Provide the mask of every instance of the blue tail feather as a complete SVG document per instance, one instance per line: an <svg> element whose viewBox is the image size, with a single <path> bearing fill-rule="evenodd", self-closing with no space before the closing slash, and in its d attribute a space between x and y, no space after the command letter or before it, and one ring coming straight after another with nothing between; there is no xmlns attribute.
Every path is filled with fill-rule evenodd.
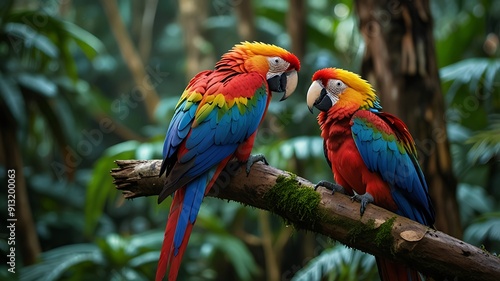
<svg viewBox="0 0 500 281"><path fill-rule="evenodd" d="M202 202L204 195L206 186L208 181L206 176L202 175L195 180L187 184L181 211L179 217L176 228L174 236L174 255L177 255L180 247L184 238L185 232L189 224L194 224Z"/></svg>

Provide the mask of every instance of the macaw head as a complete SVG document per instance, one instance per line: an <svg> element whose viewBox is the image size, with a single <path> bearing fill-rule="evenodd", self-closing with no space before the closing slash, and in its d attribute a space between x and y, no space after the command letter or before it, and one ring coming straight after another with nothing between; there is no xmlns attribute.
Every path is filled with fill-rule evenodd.
<svg viewBox="0 0 500 281"><path fill-rule="evenodd" d="M370 109L381 110L379 99L371 85L365 80L358 75L352 72L336 68L326 68L317 71L313 76L311 85L307 93L307 104L310 111L315 107L321 111L326 112L333 108L341 108Z"/></svg>
<svg viewBox="0 0 500 281"><path fill-rule="evenodd" d="M269 89L274 92L283 93L282 101L290 96L296 88L298 80L298 72L300 68L300 63L298 59L295 55L280 47L274 45L257 42L243 42L234 46L230 51L223 55L220 61L216 64L215 69L220 69L229 68L237 72L246 73L253 72L257 72L267 79Z"/></svg>

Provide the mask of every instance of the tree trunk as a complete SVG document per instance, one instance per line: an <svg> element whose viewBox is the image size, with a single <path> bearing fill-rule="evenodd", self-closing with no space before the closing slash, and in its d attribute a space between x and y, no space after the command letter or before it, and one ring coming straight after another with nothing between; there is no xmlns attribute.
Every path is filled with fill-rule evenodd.
<svg viewBox="0 0 500 281"><path fill-rule="evenodd" d="M252 1L242 1L234 6L235 10L238 20L238 33L240 37L240 40L245 41L252 41L256 39L256 33L254 19L255 18L253 8Z"/></svg>
<svg viewBox="0 0 500 281"><path fill-rule="evenodd" d="M450 236L371 204L367 206L365 213L360 217L360 204L352 201L348 196L338 193L332 195L331 191L320 187L317 192L313 190L314 185L308 181L272 167L256 162L248 176L245 171L245 166L241 167L240 163L234 161L229 163L219 177L208 196L235 201L254 207L274 212L297 228L308 230L328 236L349 246L371 254L399 261L425 274L441 280L497 280L500 275L500 261L498 257ZM112 170L111 174L117 187L128 199L159 194L163 186L164 178L158 177L161 160L124 160L116 162L119 167Z"/></svg>
<svg viewBox="0 0 500 281"><path fill-rule="evenodd" d="M186 47L186 78L189 80L202 70L208 69L212 69L215 63L211 46L210 46L203 33L203 26L208 14L209 1L201 0L183 0L178 1L179 9L179 20L184 36L184 43Z"/></svg>
<svg viewBox="0 0 500 281"><path fill-rule="evenodd" d="M138 45L139 52L141 57L142 61L147 62L149 59L151 51L153 39L153 31L154 21L157 9L158 0L145 0L144 3L144 10L142 15L142 19L140 27L140 35Z"/></svg>
<svg viewBox="0 0 500 281"><path fill-rule="evenodd" d="M432 29L432 19L428 0L402 1L380 0L355 0L360 22L360 29L366 44L366 49L362 66L362 76L368 79L377 91L385 111L399 116L408 126L415 140L419 153L419 159L429 187L436 211L436 228L456 237L462 237L462 231L456 198L456 181L453 174L445 121L445 112L437 66Z"/></svg>
<svg viewBox="0 0 500 281"><path fill-rule="evenodd" d="M33 264L36 262L41 250L35 224L33 218L29 201L27 188L23 170L24 166L21 152L21 148L16 137L17 133L17 129L13 120L5 117L5 114L1 114L5 122L0 135L2 144L3 154L5 158L5 171L6 175L14 175L14 189L13 193L15 202L13 211L8 211L8 219L15 219L15 221L6 221L6 225L14 224L15 228L7 230L15 233L15 244L9 244L8 249L12 248L21 249L24 266ZM6 189L8 184L7 179L3 184ZM4 200L13 199L10 196ZM7 236L12 237L9 232ZM18 265L19 260L16 259Z"/></svg>
<svg viewBox="0 0 500 281"><path fill-rule="evenodd" d="M133 44L129 34L119 12L118 6L115 0L100 0L107 16L112 31L117 41L122 57L129 69L136 85L136 89L140 95L140 100L144 102L148 116L150 121L154 120L155 109L159 102L158 94L156 92L154 84L161 82L159 81L151 81L158 78L145 67L138 52Z"/></svg>
<svg viewBox="0 0 500 281"><path fill-rule="evenodd" d="M287 25L288 33L291 39L291 51L300 59L304 58L306 43L306 1L302 0L289 0L289 11L287 14Z"/></svg>

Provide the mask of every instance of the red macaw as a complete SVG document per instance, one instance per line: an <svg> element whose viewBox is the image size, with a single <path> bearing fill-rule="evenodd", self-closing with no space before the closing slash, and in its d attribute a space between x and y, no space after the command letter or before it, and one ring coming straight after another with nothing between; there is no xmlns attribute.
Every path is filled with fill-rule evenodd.
<svg viewBox="0 0 500 281"><path fill-rule="evenodd" d="M168 280L176 280L182 257L185 250L203 198L210 190L218 176L229 161L234 158L242 162L247 162L247 174L255 161L264 160L262 156L250 156L258 127L265 115L273 92L285 93L281 100L286 99L296 88L300 63L295 55L277 46L255 42L244 42L235 46L217 62L214 69L201 72L192 78L179 100L165 138L163 150L163 159L160 174L166 176L164 187L158 198L159 204L168 196L174 193L155 279L161 281L168 270Z"/></svg>
<svg viewBox="0 0 500 281"><path fill-rule="evenodd" d="M318 119L324 144L325 155L334 175L335 184L323 181L317 184L352 195L354 199L361 202L361 216L369 202L431 227L436 219L425 179L417 160L417 153L414 141L405 124L394 115L383 112L379 99L369 83L356 74L342 69L326 68L318 71L313 75L312 82L307 94L307 104L312 113L313 106L320 110ZM384 281L393 280L421 280L420 274L404 265L377 257L380 278Z"/></svg>

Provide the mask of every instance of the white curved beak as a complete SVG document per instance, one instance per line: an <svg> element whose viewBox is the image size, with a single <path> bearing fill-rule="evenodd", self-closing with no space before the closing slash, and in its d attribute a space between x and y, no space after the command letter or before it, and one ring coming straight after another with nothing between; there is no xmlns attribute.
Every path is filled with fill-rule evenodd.
<svg viewBox="0 0 500 281"><path fill-rule="evenodd" d="M292 95L296 88L298 83L298 74L296 70L291 70L293 71L286 72L285 75L287 76L285 93L284 94L280 101L282 101L286 99L290 96Z"/></svg>
<svg viewBox="0 0 500 281"><path fill-rule="evenodd" d="M313 81L308 90L306 99L307 103L307 105L310 111L313 112L313 107L316 101L319 97L323 88L321 84L317 81Z"/></svg>

